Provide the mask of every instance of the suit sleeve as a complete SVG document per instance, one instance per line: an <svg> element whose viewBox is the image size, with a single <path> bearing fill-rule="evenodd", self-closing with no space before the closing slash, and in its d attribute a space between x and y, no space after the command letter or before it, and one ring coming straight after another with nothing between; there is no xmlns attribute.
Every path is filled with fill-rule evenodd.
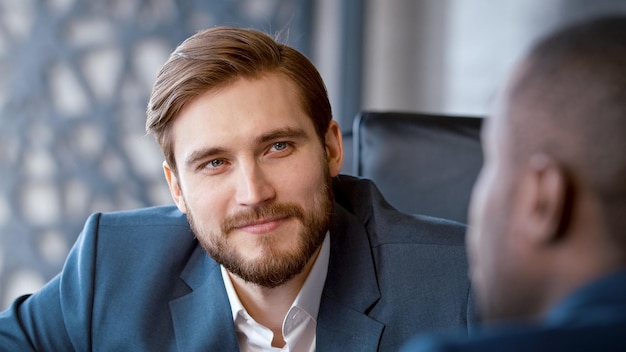
<svg viewBox="0 0 626 352"><path fill-rule="evenodd" d="M64 265L62 272L45 285L41 290L31 295L26 295L16 299L8 309L0 313L0 350L15 351L91 351L91 325L92 305L94 293L95 267L98 223L100 215L95 213L88 219L84 228L70 252Z"/></svg>

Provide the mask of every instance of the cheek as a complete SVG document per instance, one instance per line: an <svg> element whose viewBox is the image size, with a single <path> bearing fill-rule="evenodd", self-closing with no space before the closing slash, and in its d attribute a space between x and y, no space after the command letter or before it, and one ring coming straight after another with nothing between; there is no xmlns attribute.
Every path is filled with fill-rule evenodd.
<svg viewBox="0 0 626 352"><path fill-rule="evenodd" d="M492 172L485 168L480 174L473 189L469 209L469 217L467 243L468 250L471 258L480 258L479 253L483 247L485 231L485 226L488 221L487 216L489 212L488 206L490 194L490 188L493 184Z"/></svg>
<svg viewBox="0 0 626 352"><path fill-rule="evenodd" d="M484 280L489 280L493 276L491 272L495 268L498 254L502 249L498 247L504 230L501 226L505 220L504 215L507 205L503 203L503 196L501 186L498 182L499 178L494 169L485 169L481 173L473 190L469 213L469 224L468 234L466 239L472 277L478 286L488 285Z"/></svg>
<svg viewBox="0 0 626 352"><path fill-rule="evenodd" d="M219 228L220 224L218 220L224 218L228 209L228 200L233 196L229 196L228 187L218 187L208 184L196 183L191 187L187 187L183 191L183 195L188 211L193 214L195 220L198 225L204 228L209 227L214 227Z"/></svg>
<svg viewBox="0 0 626 352"><path fill-rule="evenodd" d="M513 200L510 193L512 184L506 182L507 178L496 170L486 170L480 177L473 192L470 208L470 227L468 231L467 244L471 275L481 307L489 307L496 301L511 271L510 267L516 256L511 247L511 224L513 212Z"/></svg>
<svg viewBox="0 0 626 352"><path fill-rule="evenodd" d="M290 201L309 203L312 198L318 195L324 184L328 173L327 163L323 155L311 155L310 157L301 159L296 161L294 160L287 170L281 170L274 173L282 176L281 181L276 183L276 187L279 187L285 197L289 198Z"/></svg>

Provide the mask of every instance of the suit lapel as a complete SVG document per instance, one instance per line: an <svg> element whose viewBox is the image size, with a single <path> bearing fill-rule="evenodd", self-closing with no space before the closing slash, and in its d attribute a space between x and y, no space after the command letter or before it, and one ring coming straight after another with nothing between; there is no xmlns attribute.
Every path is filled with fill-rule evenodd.
<svg viewBox="0 0 626 352"><path fill-rule="evenodd" d="M323 298L318 317L316 345L316 351L335 351L339 352L354 351L364 352L371 351L377 351L384 325L370 318L362 312L356 311L345 305L332 300Z"/></svg>
<svg viewBox="0 0 626 352"><path fill-rule="evenodd" d="M197 246L181 276L192 292L173 300L169 304L172 316L178 351L239 351L238 344L229 303L219 267L213 260L208 257L202 248Z"/></svg>
<svg viewBox="0 0 626 352"><path fill-rule="evenodd" d="M362 223L336 203L331 235L331 252L328 272L319 312L317 328L317 351L376 351L383 331L384 325L368 317L366 313L380 298L372 255L367 234Z"/></svg>

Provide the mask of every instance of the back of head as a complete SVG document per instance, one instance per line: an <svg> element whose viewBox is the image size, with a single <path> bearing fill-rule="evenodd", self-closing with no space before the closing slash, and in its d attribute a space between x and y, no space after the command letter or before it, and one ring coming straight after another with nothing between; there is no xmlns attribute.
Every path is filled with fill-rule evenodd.
<svg viewBox="0 0 626 352"><path fill-rule="evenodd" d="M483 139L485 163L472 193L467 241L473 284L483 318L495 321L539 318L566 295L607 273L626 268L626 145L626 17L599 19L567 27L544 38L535 45L517 68L497 101L493 117L488 120Z"/></svg>
<svg viewBox="0 0 626 352"><path fill-rule="evenodd" d="M577 191L583 191L593 195L600 206L608 232L616 236L612 239L626 245L626 234L623 230L626 225L626 141L626 17L611 17L598 19L566 28L546 38L535 46L521 66L509 92L510 134L513 140L515 153L520 160L538 152L548 153L557 160L572 179L572 187Z"/></svg>
<svg viewBox="0 0 626 352"><path fill-rule="evenodd" d="M167 163L176 172L176 165L173 154L169 126L186 104L203 93L222 88L239 79L254 79L266 74L281 74L294 85L303 110L312 120L320 140L324 136L332 117L331 109L325 86L320 75L311 62L303 55L293 48L277 42L266 34L256 30L230 27L215 27L197 33L186 40L174 51L158 73L148 105L146 128L148 132L154 134L164 154Z"/></svg>

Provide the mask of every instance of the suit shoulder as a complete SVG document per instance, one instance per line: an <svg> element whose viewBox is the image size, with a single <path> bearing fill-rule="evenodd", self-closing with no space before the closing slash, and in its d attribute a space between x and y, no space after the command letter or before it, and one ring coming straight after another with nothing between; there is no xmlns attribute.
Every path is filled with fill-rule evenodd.
<svg viewBox="0 0 626 352"><path fill-rule="evenodd" d="M373 245L393 243L408 243L459 246L464 246L465 225L454 221L421 215L414 215L402 213L389 204L384 198L374 183L371 180L342 176L334 181L334 189L337 203L354 216L365 226L371 237Z"/></svg>
<svg viewBox="0 0 626 352"><path fill-rule="evenodd" d="M98 238L98 243L103 244L101 240L108 239L117 243L132 243L137 241L144 242L148 238L153 238L158 237L162 239L158 241L149 241L155 245L159 242L166 240L171 242L174 241L190 242L184 239L193 241L195 237L190 228L186 216L173 206L159 206L133 210L101 213L93 213L86 222L82 232L83 240L95 239Z"/></svg>
<svg viewBox="0 0 626 352"><path fill-rule="evenodd" d="M108 272L114 265L123 265L119 272L126 271L141 270L142 265L127 265L139 258L144 263L148 262L155 263L154 268L171 266L176 262L176 266L182 265L196 248L197 241L189 226L186 216L175 207L167 206L160 206L133 210L93 214L87 221L81 235L77 241L79 252L94 255L99 263L108 262L100 268ZM150 256L137 256L138 253L150 253ZM141 273L136 276L146 275Z"/></svg>
<svg viewBox="0 0 626 352"><path fill-rule="evenodd" d="M378 209L374 207L371 217L366 224L368 231L373 237L373 244L381 244L402 243L446 246L463 247L465 243L466 226L460 223L450 220L421 215L404 214L394 209Z"/></svg>
<svg viewBox="0 0 626 352"><path fill-rule="evenodd" d="M153 207L143 208L138 209L122 211L102 213L91 215L97 218L100 226L177 226L188 227L188 222L186 216L182 213L174 206L157 206Z"/></svg>

